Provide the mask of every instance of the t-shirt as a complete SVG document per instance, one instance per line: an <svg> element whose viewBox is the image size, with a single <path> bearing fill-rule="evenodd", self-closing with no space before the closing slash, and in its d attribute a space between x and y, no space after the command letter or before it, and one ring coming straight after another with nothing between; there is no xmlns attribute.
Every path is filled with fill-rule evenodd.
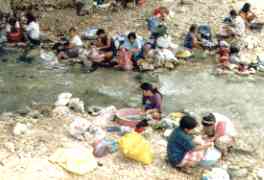
<svg viewBox="0 0 264 180"><path fill-rule="evenodd" d="M143 105L145 109L145 110L156 109L160 111L158 112L161 112L162 100L162 98L160 94L158 93L154 94L156 95L150 96L143 96Z"/></svg>
<svg viewBox="0 0 264 180"><path fill-rule="evenodd" d="M80 37L81 36L76 35L71 39L70 43L77 47L79 47L83 46L83 43Z"/></svg>
<svg viewBox="0 0 264 180"><path fill-rule="evenodd" d="M243 36L246 30L246 26L245 22L241 16L237 16L234 21L235 29L235 31L238 35Z"/></svg>
<svg viewBox="0 0 264 180"><path fill-rule="evenodd" d="M36 22L31 22L26 28L27 33L30 38L35 40L39 40L40 36L40 28L38 23Z"/></svg>
<svg viewBox="0 0 264 180"><path fill-rule="evenodd" d="M122 47L127 49L128 50L137 49L141 49L143 46L143 44L139 38L137 38L132 44L126 37L126 39L123 45L122 46Z"/></svg>
<svg viewBox="0 0 264 180"><path fill-rule="evenodd" d="M154 32L156 31L157 27L161 24L159 20L156 16L154 16L150 17L147 21L148 25L148 30L153 33Z"/></svg>
<svg viewBox="0 0 264 180"><path fill-rule="evenodd" d="M228 136L235 137L236 135L236 131L233 124L230 119L223 115L218 113L213 113L213 114L215 117L216 121L215 126L215 130L216 136L220 136L219 137L227 135Z"/></svg>
<svg viewBox="0 0 264 180"><path fill-rule="evenodd" d="M193 41L194 41L192 33L189 32L186 36L184 42L184 47L189 49L193 49Z"/></svg>
<svg viewBox="0 0 264 180"><path fill-rule="evenodd" d="M180 164L187 152L188 152L194 149L195 147L195 146L192 140L192 137L184 132L181 128L177 127L179 128L174 129L174 130L169 137L168 141L167 150L168 159L170 164L174 166Z"/></svg>

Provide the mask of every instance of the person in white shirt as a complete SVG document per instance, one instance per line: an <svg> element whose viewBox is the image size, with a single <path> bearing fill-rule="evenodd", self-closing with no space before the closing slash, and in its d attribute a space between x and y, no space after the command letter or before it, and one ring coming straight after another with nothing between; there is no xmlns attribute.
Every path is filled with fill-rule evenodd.
<svg viewBox="0 0 264 180"><path fill-rule="evenodd" d="M224 37L243 37L246 31L246 24L244 20L239 16L235 10L231 10L229 14L231 15L224 20L225 24L223 24L220 28L220 35Z"/></svg>
<svg viewBox="0 0 264 180"><path fill-rule="evenodd" d="M84 45L76 29L77 28L72 27L69 31L70 39L68 44L66 45L65 50L66 51L63 51L58 54L58 58L60 59L73 58L77 58L79 56L80 50L83 46Z"/></svg>
<svg viewBox="0 0 264 180"><path fill-rule="evenodd" d="M29 13L26 15L27 21L26 32L27 37L30 42L35 45L39 45L40 43L40 28L39 24L36 20L36 18L33 14Z"/></svg>

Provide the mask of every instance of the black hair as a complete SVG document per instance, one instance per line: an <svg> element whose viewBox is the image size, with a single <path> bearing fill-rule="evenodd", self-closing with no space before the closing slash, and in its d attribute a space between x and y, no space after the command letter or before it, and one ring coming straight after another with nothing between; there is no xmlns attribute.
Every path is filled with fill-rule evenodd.
<svg viewBox="0 0 264 180"><path fill-rule="evenodd" d="M180 121L180 126L179 126L182 130L186 129L191 130L195 128L196 126L197 128L198 123L195 118L187 115L186 115L182 117Z"/></svg>
<svg viewBox="0 0 264 180"><path fill-rule="evenodd" d="M106 35L102 37L101 40L104 46L105 44L105 47L108 43L108 38L104 29L98 29L96 33L97 36L104 34Z"/></svg>
<svg viewBox="0 0 264 180"><path fill-rule="evenodd" d="M231 17L236 17L238 15L236 11L237 10L232 9L229 14L230 14Z"/></svg>
<svg viewBox="0 0 264 180"><path fill-rule="evenodd" d="M202 121L202 125L206 126L210 126L214 124L216 121L214 114L210 113L208 114L204 116L203 115Z"/></svg>
<svg viewBox="0 0 264 180"><path fill-rule="evenodd" d="M162 96L162 95L157 88L154 88L152 84L145 82L143 83L142 83L140 87L141 89L146 91L150 91L154 94L158 93L159 94Z"/></svg>
<svg viewBox="0 0 264 180"><path fill-rule="evenodd" d="M194 33L196 31L197 27L197 25L196 24L192 24L189 30L189 31Z"/></svg>
<svg viewBox="0 0 264 180"><path fill-rule="evenodd" d="M27 20L27 24L30 24L32 22L36 22L36 17L31 13L27 13L26 16Z"/></svg>
<svg viewBox="0 0 264 180"><path fill-rule="evenodd" d="M8 23L12 26L15 26L17 21L18 20L14 17L11 17L8 22L10 22Z"/></svg>
<svg viewBox="0 0 264 180"><path fill-rule="evenodd" d="M71 27L69 30L69 32L77 32L77 29L75 27Z"/></svg>
<svg viewBox="0 0 264 180"><path fill-rule="evenodd" d="M128 39L134 38L135 40L137 37L135 32L130 32L128 35Z"/></svg>
<svg viewBox="0 0 264 180"><path fill-rule="evenodd" d="M245 3L242 8L241 11L241 12L245 12L245 13L249 12L251 7L250 3Z"/></svg>
<svg viewBox="0 0 264 180"><path fill-rule="evenodd" d="M230 49L230 54L236 54L240 52L240 49L239 48L235 46L231 46Z"/></svg>
<svg viewBox="0 0 264 180"><path fill-rule="evenodd" d="M105 34L105 30L103 29L98 29L96 32L97 37L98 36L102 34Z"/></svg>

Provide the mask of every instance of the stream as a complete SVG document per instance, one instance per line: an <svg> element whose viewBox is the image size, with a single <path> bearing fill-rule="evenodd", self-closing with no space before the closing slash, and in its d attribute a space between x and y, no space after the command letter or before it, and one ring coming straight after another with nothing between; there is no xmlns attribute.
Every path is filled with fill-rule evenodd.
<svg viewBox="0 0 264 180"><path fill-rule="evenodd" d="M141 103L141 92L139 88L140 83L137 78L140 74L136 72L122 72L110 69L100 69L92 73L82 73L80 70L80 65L68 66L60 66L55 68L51 68L44 64L38 59L34 59L31 63L18 61L19 57L19 53L13 51L6 53L1 52L0 61L0 112L16 111L17 109L29 106L33 103L48 104L53 104L56 99L57 95L63 92L70 92L76 97L80 97L85 103L87 107L91 105L97 105L101 106L114 105L119 108L124 107L138 107ZM187 109L198 114L210 111L223 113L235 120L236 124L244 128L262 126L262 114L264 111L264 91L263 77L259 76L243 77L232 75L218 76L214 74L214 65L204 65L191 67L183 66L174 71L157 73L144 73L143 76L150 76L150 74L154 74L160 84L160 89L164 96L164 112L170 112Z"/></svg>

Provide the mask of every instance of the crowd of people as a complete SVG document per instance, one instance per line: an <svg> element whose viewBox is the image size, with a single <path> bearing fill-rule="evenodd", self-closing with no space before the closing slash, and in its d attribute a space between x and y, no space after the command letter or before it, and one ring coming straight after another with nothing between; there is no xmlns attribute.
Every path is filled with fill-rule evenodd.
<svg viewBox="0 0 264 180"><path fill-rule="evenodd" d="M63 38L53 46L59 61L68 61L72 58L77 58L86 50L85 54L86 58L82 63L86 66L88 60L92 65L92 70L102 67L111 67L123 70L129 70L138 69L141 60L147 57L151 51L161 47L158 42L160 37L164 37L167 33L166 18L169 14L169 10L165 7L159 7L153 11L152 16L148 18L147 22L150 35L147 40L140 36L135 32L130 32L127 34L116 37L112 37L103 29L96 29L93 39L89 39L89 49L85 45L84 38L75 27L71 27L68 33L70 38ZM186 114L181 118L179 125L171 134L168 139L167 154L169 164L173 167L178 168L188 168L197 165L203 158L207 149L213 147L217 147L225 157L235 143L236 131L233 124L230 119L225 116L218 113L208 113L202 117L201 123L202 127L201 137L200 141L192 137L192 132L199 124L196 118L190 115ZM250 64L245 64L241 62L239 57L240 47L235 44L229 45L230 40L237 39L241 40L247 35L247 31L254 30L261 30L263 24L258 22L257 17L252 11L249 3L245 3L239 12L235 10L231 10L228 16L224 19L219 33L215 42L210 26L192 24L184 39L183 46L186 51L192 52L196 49L215 51L218 55L219 69L223 71L235 68L238 73L250 74L255 72L254 68L251 68ZM8 43L13 44L21 43L30 44L34 46L39 46L41 42L40 36L40 27L35 16L30 12L25 14L24 19L15 14L9 18L5 26L5 30ZM162 106L163 96L154 86L148 83L143 83L140 87L143 92L143 96L142 101L144 113L149 115L154 120L158 122L162 119ZM122 6L126 6L125 2ZM101 4L101 1L96 2ZM139 3L142 1L135 1Z"/></svg>
<svg viewBox="0 0 264 180"><path fill-rule="evenodd" d="M158 7L153 12L152 16L148 18L147 23L150 34L149 38L145 39L134 32L119 35L114 37L110 37L106 30L100 28L96 30L94 39L89 41L89 48L86 47L83 36L76 27L70 27L68 34L68 38L63 38L56 43L54 47L59 60L67 60L73 58L78 58L81 54L85 54L86 58L82 63L84 64L92 64L90 70L94 71L98 67L112 67L123 70L128 70L139 69L140 61L150 57L154 58L153 54L162 53L164 49L169 49L169 55L168 59L172 59L176 60L176 56L172 51L169 45L165 45L161 39L167 35L166 17L171 13L166 7ZM234 39L243 40L249 30L261 30L263 24L257 21L257 16L251 10L250 4L246 3L238 13L236 10L231 10L228 16L224 19L219 32L216 36L217 40L214 40L212 31L209 25L200 25L192 24L185 36L182 49L190 54L197 49L204 51L212 51L219 54L219 70L223 73L231 69L235 69L239 74L250 74L255 73L255 69L249 64L241 62L239 56L241 47L235 44L230 45L229 42ZM36 17L31 13L26 13L25 16L19 16L15 14L9 17L5 29L6 36L8 43L13 44L28 42L35 46L40 45L40 27Z"/></svg>
<svg viewBox="0 0 264 180"><path fill-rule="evenodd" d="M206 151L211 148L217 148L221 152L223 159L227 156L230 151L235 144L235 140L237 133L234 125L232 121L227 117L219 113L212 112L204 114L201 120L201 124L202 128L198 135L192 132L200 125L197 118L190 114L185 112L182 116L179 122L179 126L173 130L168 138L167 153L168 163L173 167L184 171L188 173L192 167L199 165L206 155ZM150 119L142 125L143 128L148 125L150 120L156 123L160 122L162 119L162 107L163 97L161 93L152 84L144 83L140 86L143 91L142 103L143 107L143 112L148 115ZM137 125L136 131L141 132L141 127L139 122L139 128Z"/></svg>
<svg viewBox="0 0 264 180"><path fill-rule="evenodd" d="M40 26L38 22L36 17L32 13L28 12L22 16L19 15L15 13L7 18L6 19L6 23L4 28L0 27L4 29L6 39L9 44L13 44L15 45L21 43L19 44L24 44L24 46L25 46L30 44L35 46L39 46L41 42L40 39ZM4 18L3 16L2 19Z"/></svg>

